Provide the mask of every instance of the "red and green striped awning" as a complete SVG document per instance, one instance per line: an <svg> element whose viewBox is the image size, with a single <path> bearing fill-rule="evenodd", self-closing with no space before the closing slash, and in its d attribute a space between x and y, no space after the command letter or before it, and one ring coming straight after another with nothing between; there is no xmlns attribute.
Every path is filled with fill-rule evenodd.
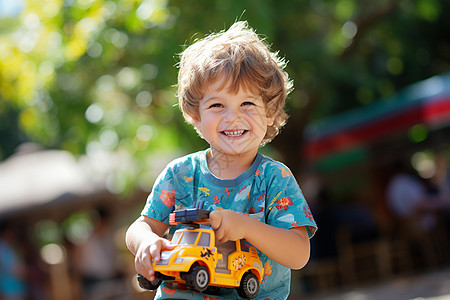
<svg viewBox="0 0 450 300"><path fill-rule="evenodd" d="M415 125L420 124L427 126L430 130L450 125L450 73L432 77L412 85L386 99L382 99L366 106L359 108L310 124L305 131L305 153L308 159L315 161L323 157L348 151L374 142L396 133L403 132Z"/></svg>

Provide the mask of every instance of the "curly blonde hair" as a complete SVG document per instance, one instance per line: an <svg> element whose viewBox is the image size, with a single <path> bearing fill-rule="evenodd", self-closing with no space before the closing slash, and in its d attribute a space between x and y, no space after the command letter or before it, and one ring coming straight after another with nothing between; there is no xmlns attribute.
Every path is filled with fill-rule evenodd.
<svg viewBox="0 0 450 300"><path fill-rule="evenodd" d="M199 119L199 102L203 98L207 87L223 76L227 79L221 88L229 87L231 93L236 93L242 89L253 92L261 96L266 106L266 115L274 118L273 125L268 126L262 145L272 140L278 133L287 120L288 116L284 111L285 100L287 95L292 89L292 83L284 69L286 62L275 53L270 51L269 46L251 29L245 21L240 21L233 24L228 30L213 34L195 42L181 53L178 78L178 96L180 108L187 122L193 124L195 119Z"/></svg>

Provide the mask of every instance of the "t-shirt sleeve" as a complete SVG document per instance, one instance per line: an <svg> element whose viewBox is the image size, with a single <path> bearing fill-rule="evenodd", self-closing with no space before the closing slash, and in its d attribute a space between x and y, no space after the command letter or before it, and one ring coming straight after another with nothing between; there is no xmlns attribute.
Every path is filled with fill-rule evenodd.
<svg viewBox="0 0 450 300"><path fill-rule="evenodd" d="M175 183L173 171L171 166L169 164L158 177L155 182L152 190L147 199L147 201L141 213L141 215L149 217L165 223L169 225L169 214L174 210L175 202Z"/></svg>
<svg viewBox="0 0 450 300"><path fill-rule="evenodd" d="M283 164L276 162L267 170L270 173L265 175L268 176L267 200L266 223L276 227L289 229L301 226L306 226L310 239L313 236L317 228L317 226L309 207L298 184L291 171Z"/></svg>

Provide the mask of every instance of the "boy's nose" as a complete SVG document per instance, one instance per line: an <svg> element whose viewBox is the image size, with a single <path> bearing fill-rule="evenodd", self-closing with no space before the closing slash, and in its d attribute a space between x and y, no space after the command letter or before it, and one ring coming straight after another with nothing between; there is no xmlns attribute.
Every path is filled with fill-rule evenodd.
<svg viewBox="0 0 450 300"><path fill-rule="evenodd" d="M239 109L229 108L225 111L224 121L228 122L232 122L239 121L241 118L241 113Z"/></svg>

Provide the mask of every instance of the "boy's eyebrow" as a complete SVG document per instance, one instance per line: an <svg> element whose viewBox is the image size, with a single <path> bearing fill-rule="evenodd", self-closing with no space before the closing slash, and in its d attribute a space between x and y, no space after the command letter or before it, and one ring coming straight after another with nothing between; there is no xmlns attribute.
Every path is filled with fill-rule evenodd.
<svg viewBox="0 0 450 300"><path fill-rule="evenodd" d="M247 93L243 95L242 98L249 99L261 99L262 97L260 95L251 93ZM219 99L224 98L224 96L220 94L212 94L212 95L207 97L201 100L207 101L215 99Z"/></svg>
<svg viewBox="0 0 450 300"><path fill-rule="evenodd" d="M216 95L211 95L213 96L210 96L207 98L202 99L202 102L205 103L212 101L220 100L221 97L220 97Z"/></svg>

